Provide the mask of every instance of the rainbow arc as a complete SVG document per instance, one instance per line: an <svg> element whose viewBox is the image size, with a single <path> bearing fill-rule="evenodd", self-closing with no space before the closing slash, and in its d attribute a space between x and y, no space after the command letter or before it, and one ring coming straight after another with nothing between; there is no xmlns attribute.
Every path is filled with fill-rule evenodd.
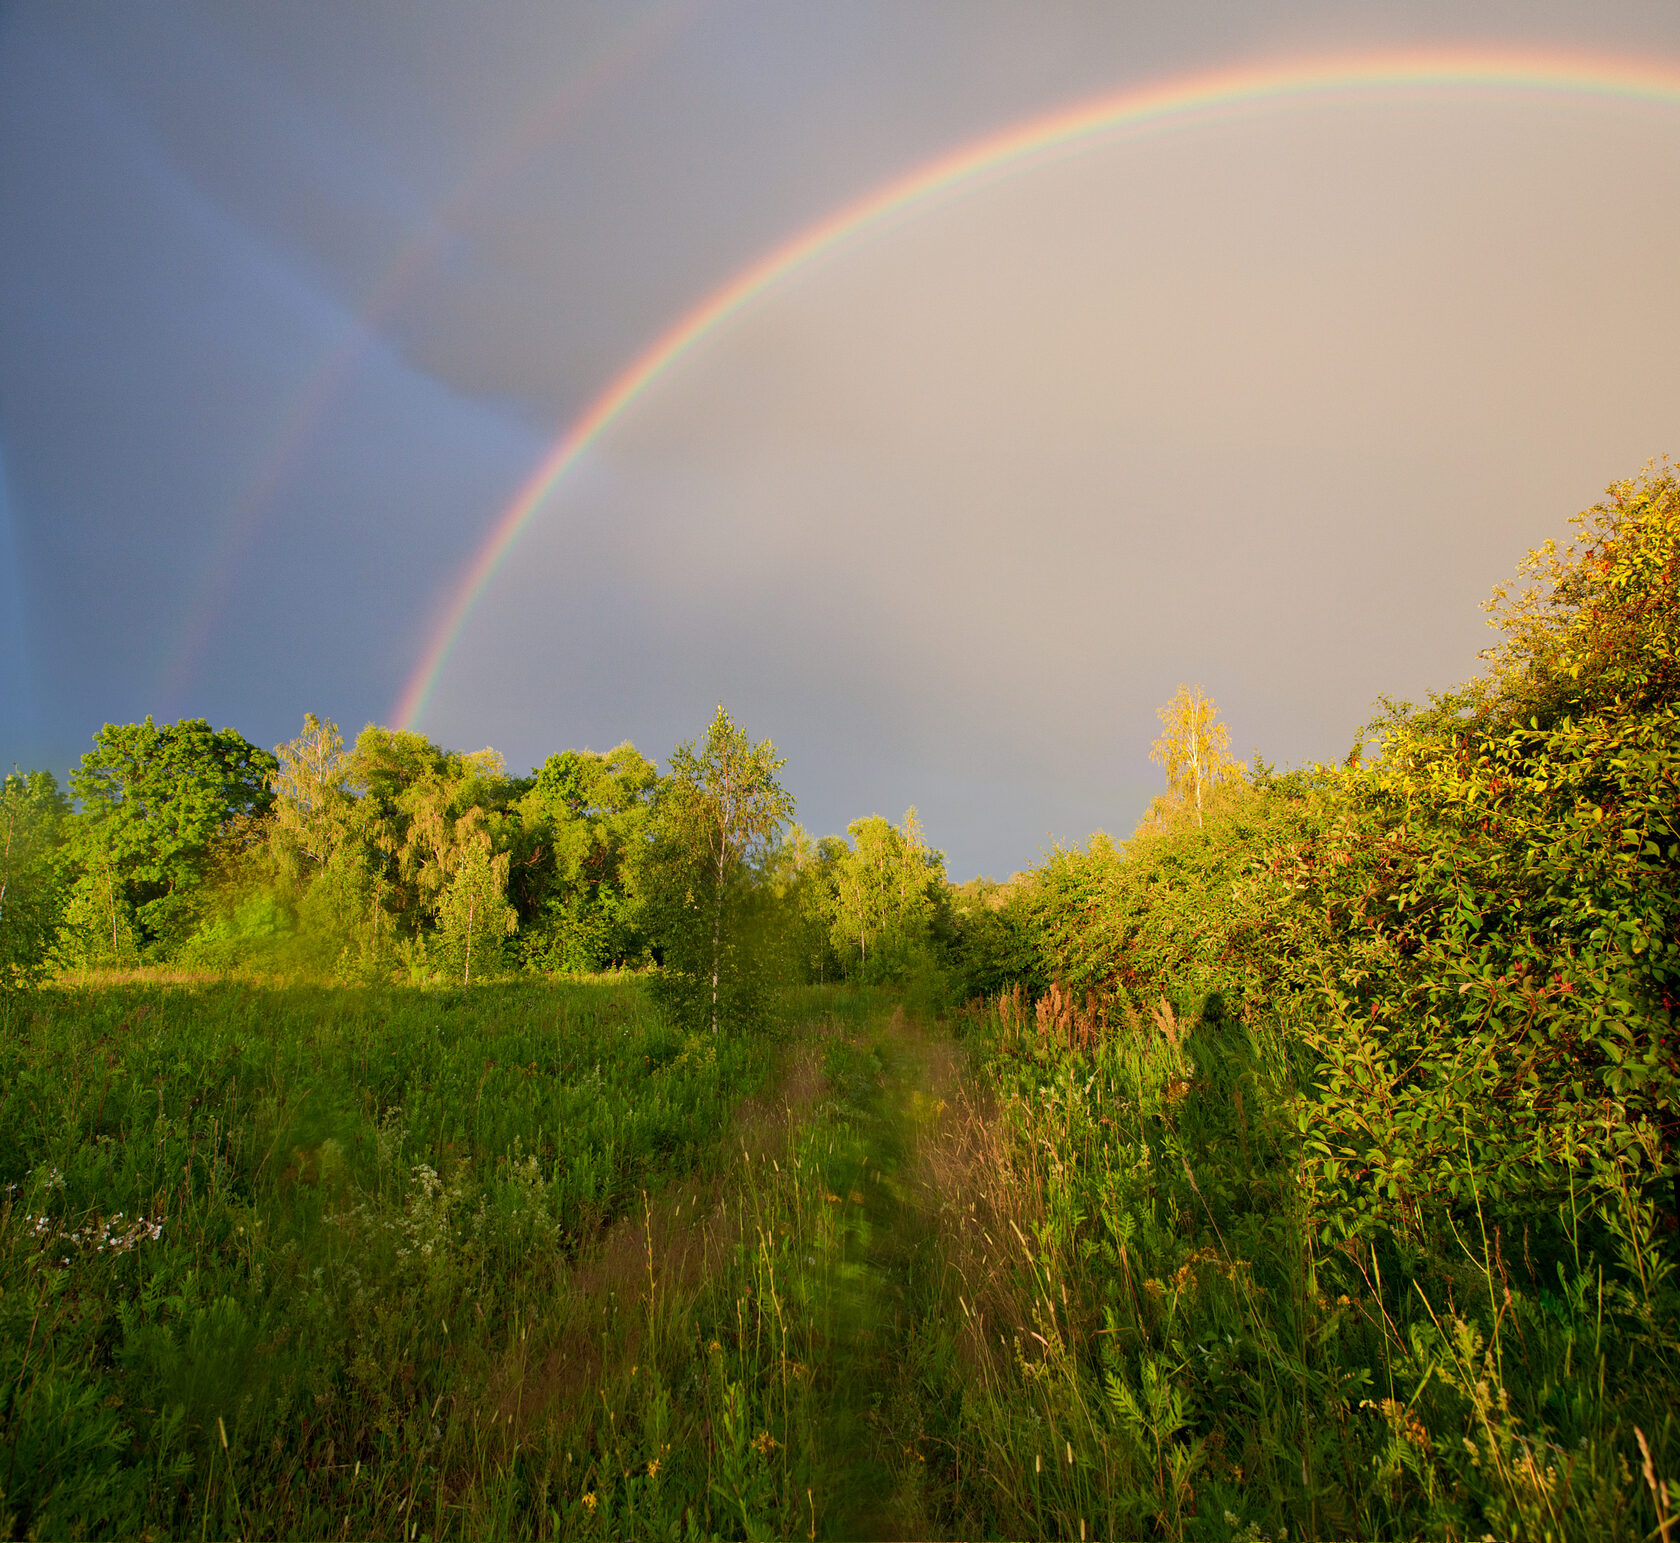
<svg viewBox="0 0 1680 1543"><path fill-rule="evenodd" d="M1396 93L1408 96L1488 94L1611 100L1680 108L1680 65L1615 57L1488 50L1380 52L1247 66L1188 75L1126 90L1028 120L943 154L831 213L755 260L686 313L635 357L564 432L495 521L487 537L454 586L391 715L398 727L415 728L425 711L439 676L479 598L535 515L602 434L675 364L752 303L791 275L890 219L933 205L941 199L1107 139L1283 104Z"/></svg>

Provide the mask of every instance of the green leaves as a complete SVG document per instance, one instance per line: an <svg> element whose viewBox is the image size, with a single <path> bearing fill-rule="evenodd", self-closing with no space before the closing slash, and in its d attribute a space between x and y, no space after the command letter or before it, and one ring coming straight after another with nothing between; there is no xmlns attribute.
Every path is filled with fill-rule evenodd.
<svg viewBox="0 0 1680 1543"><path fill-rule="evenodd" d="M699 751L688 741L674 749L657 805L655 838L647 853L646 888L665 964L660 983L668 1005L694 1027L703 1022L715 1033L722 1019L761 1020L766 1010L763 956L749 945L755 934L762 943L771 897L759 869L794 810L794 800L775 777L784 763L768 738L754 745L720 705Z"/></svg>
<svg viewBox="0 0 1680 1543"><path fill-rule="evenodd" d="M72 913L80 923L82 953L101 958L107 941L119 956L126 938L132 946L181 938L196 924L195 893L211 867L216 844L232 836L239 822L264 813L272 803L270 780L278 769L276 759L230 729L214 730L201 718L158 727L149 716L142 724L105 725L69 780L80 806L70 826L69 856L79 870Z"/></svg>
<svg viewBox="0 0 1680 1543"><path fill-rule="evenodd" d="M943 904L946 888L943 854L929 847L913 806L899 827L876 815L853 821L847 828L853 844L841 847L833 867L829 913L830 937L835 953L864 979L880 981L901 979L924 949L932 922Z"/></svg>
<svg viewBox="0 0 1680 1543"><path fill-rule="evenodd" d="M0 995L36 983L45 972L62 916L66 887L64 867L58 848L69 805L49 772L15 773L0 781Z"/></svg>

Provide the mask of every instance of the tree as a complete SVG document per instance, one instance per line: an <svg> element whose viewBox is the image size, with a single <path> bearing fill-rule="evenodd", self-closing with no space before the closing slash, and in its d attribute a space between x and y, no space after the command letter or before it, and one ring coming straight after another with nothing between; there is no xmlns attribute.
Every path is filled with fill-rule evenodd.
<svg viewBox="0 0 1680 1543"><path fill-rule="evenodd" d="M526 956L567 972L593 970L634 956L645 948L636 885L637 860L646 840L659 780L654 766L627 741L604 754L570 750L550 756L518 803L523 843L515 878L516 902L530 930Z"/></svg>
<svg viewBox="0 0 1680 1543"><path fill-rule="evenodd" d="M13 773L0 784L0 996L35 983L43 973L62 917L64 895L63 872L58 849L61 829L70 807L50 772Z"/></svg>
<svg viewBox="0 0 1680 1543"><path fill-rule="evenodd" d="M445 863L453 870L437 907L439 930L445 941L462 952L463 985L470 985L474 942L479 942L481 955L517 930L518 916L506 897L510 857L507 852L495 853L483 811L474 806L455 823Z"/></svg>
<svg viewBox="0 0 1680 1543"><path fill-rule="evenodd" d="M1577 533L1565 549L1550 540L1529 554L1518 570L1525 586L1500 585L1484 608L1504 639L1484 655L1492 665L1480 694L1492 718L1505 723L1554 722L1565 716L1610 709L1629 711L1680 699L1680 476L1665 462L1648 464L1638 478L1612 483L1602 501L1570 520Z"/></svg>
<svg viewBox="0 0 1680 1543"><path fill-rule="evenodd" d="M796 823L777 847L769 865L769 876L780 912L785 942L798 980L821 984L844 968L832 940L840 865L850 850L844 838L833 836L814 839Z"/></svg>
<svg viewBox="0 0 1680 1543"><path fill-rule="evenodd" d="M141 942L167 941L190 920L196 893L210 868L215 844L230 834L238 821L265 813L274 799L269 784L279 768L275 758L230 729L213 730L205 719L190 719L158 727L150 717L135 725L105 725L69 780L80 806L74 818L70 852L81 872L77 887L80 913L109 921L115 951L130 920Z"/></svg>
<svg viewBox="0 0 1680 1543"><path fill-rule="evenodd" d="M300 736L275 748L276 768L270 779L274 796L271 846L282 866L297 878L325 870L346 835L356 803L351 788L353 766L337 724L307 713Z"/></svg>
<svg viewBox="0 0 1680 1543"><path fill-rule="evenodd" d="M1199 828L1203 826L1204 792L1242 775L1243 767L1228 756L1229 727L1217 721L1217 708L1199 687L1180 685L1174 699L1158 711L1165 730L1152 746L1151 759L1165 770L1170 794L1184 807L1193 799Z"/></svg>
<svg viewBox="0 0 1680 1543"><path fill-rule="evenodd" d="M266 863L244 869L241 897L195 939L194 949L205 957L237 960L253 948L271 947L274 938L289 937L286 950L294 960L364 977L385 966L393 919L383 902L388 890L388 857L378 837L387 832L377 819L377 804L363 795L366 783L357 753L347 750L337 723L308 713L299 736L275 747L277 769L270 779L274 800L264 831Z"/></svg>
<svg viewBox="0 0 1680 1543"><path fill-rule="evenodd" d="M495 852L505 851L514 819L506 812L521 788L507 775L503 758L491 748L469 754L445 750L419 734L369 725L359 736L351 760L351 775L362 792L360 816L374 888L384 913L411 938L419 938L428 919L433 919L460 865L457 823L474 808L480 811Z"/></svg>
<svg viewBox="0 0 1680 1543"><path fill-rule="evenodd" d="M769 739L754 745L720 705L698 754L690 741L678 745L672 754L660 804L661 846L668 862L687 871L690 900L707 917L710 927L710 1028L716 1033L726 890L748 862L766 852L794 811L794 802L775 777L785 762Z"/></svg>
<svg viewBox="0 0 1680 1543"><path fill-rule="evenodd" d="M891 974L906 967L910 953L922 942L944 887L943 855L927 845L915 808L910 808L900 828L876 814L853 822L847 828L854 844L842 852L835 867L832 936L836 949L844 954L856 945L859 968L869 969L872 943L877 954L875 974Z"/></svg>

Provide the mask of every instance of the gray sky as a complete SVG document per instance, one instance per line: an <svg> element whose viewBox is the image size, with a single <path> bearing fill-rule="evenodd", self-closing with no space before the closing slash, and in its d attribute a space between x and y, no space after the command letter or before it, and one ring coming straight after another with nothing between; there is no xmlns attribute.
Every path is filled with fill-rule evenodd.
<svg viewBox="0 0 1680 1543"><path fill-rule="evenodd" d="M1200 682L1224 709L1236 751L1283 762L1342 755L1379 693L1419 697L1473 671L1487 590L1607 483L1680 446L1680 110L1616 100L1483 93L1384 93L1267 108L1104 142L931 204L799 270L690 352L609 427L535 520L464 629L419 727L448 745L496 745L519 770L559 748L632 740L655 756L702 729L716 700L784 751L802 822L821 833L915 803L957 877L1025 867L1054 839L1130 829L1158 784L1147 749L1178 681ZM389 714L463 568L551 442L641 350L722 283L804 226L936 155L1086 97L1241 62L1456 43L1618 54L1680 67L1680 10L1664 4L845 4L160 5L132 1L0 8L0 761L66 767L102 722L199 714L272 744L317 710L353 730Z"/></svg>

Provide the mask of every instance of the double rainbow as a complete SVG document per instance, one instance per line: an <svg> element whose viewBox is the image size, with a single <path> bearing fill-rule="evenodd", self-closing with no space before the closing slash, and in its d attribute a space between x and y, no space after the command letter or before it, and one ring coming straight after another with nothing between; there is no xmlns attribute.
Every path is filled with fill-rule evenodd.
<svg viewBox="0 0 1680 1543"><path fill-rule="evenodd" d="M479 598L533 517L592 444L672 365L778 282L888 218L1000 175L1011 173L1102 138L1300 99L1332 99L1387 91L1599 98L1680 107L1680 65L1624 58L1455 48L1331 57L1196 73L1110 95L1026 121L944 154L830 214L754 261L649 344L565 431L500 516L453 589L391 716L402 729L417 726L446 661Z"/></svg>

